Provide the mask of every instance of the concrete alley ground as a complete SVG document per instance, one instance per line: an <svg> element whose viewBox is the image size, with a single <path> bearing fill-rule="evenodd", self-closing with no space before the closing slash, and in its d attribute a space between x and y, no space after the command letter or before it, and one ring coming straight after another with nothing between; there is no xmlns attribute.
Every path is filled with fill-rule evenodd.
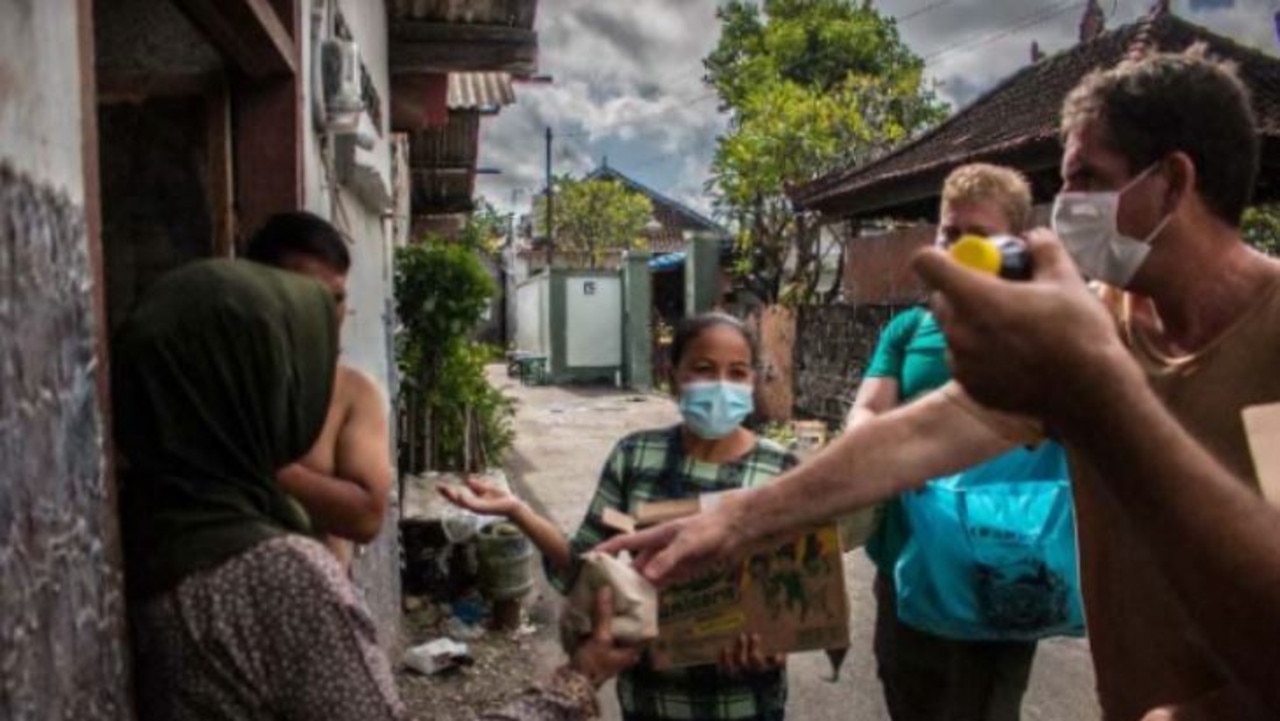
<svg viewBox="0 0 1280 721"><path fill-rule="evenodd" d="M590 500L600 469L615 442L631 431L677 423L679 419L675 404L663 396L631 394L604 389L524 387L506 377L504 369L493 367L490 381L517 400L516 443L507 460L507 470L514 487L568 533L577 527ZM877 721L887 718L871 651L874 609L870 588L874 570L861 550L846 554L846 570L850 596L852 644L838 683L829 683L830 667L823 653L793 655L789 663L790 696L787 717L803 721ZM1023 713L1023 721L1090 721L1101 717L1094 699L1093 676L1086 643L1076 640L1054 640L1041 643ZM611 686L601 692L606 719L619 719Z"/></svg>

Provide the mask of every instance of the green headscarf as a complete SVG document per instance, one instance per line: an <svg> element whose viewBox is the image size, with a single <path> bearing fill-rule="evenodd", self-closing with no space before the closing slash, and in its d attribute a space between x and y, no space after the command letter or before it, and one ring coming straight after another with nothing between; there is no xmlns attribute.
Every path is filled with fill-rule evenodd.
<svg viewBox="0 0 1280 721"><path fill-rule="evenodd" d="M113 349L113 401L116 439L130 466L121 500L130 592L146 597L168 590L190 574L207 569L267 539L286 533L310 533L310 522L303 509L279 488L274 472L304 455L317 439L325 421L333 386L338 350L335 310L331 294L314 281L253 263L219 260L193 263L168 274L151 287L118 332Z"/></svg>

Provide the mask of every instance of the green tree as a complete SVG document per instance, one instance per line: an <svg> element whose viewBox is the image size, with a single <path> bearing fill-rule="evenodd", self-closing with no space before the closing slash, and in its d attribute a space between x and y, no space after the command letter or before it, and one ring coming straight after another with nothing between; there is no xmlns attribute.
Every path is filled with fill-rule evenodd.
<svg viewBox="0 0 1280 721"><path fill-rule="evenodd" d="M643 247L643 229L652 217L653 208L648 198L613 179L577 179L562 177L556 180L553 214L555 228L554 239L556 249L577 252L586 256L591 267L596 267L606 252ZM538 196L534 203L534 221L537 234L544 234L546 213L545 196Z"/></svg>
<svg viewBox="0 0 1280 721"><path fill-rule="evenodd" d="M402 379L400 401L408 429L402 440L402 468L409 472L430 469L477 470L479 455L495 460L511 442L510 423L512 403L485 381L486 352L471 341L471 336L497 289L475 248L468 244L465 232L460 239L429 238L395 252L395 308L402 327L397 339L397 358ZM486 237L485 233L472 231L473 239Z"/></svg>
<svg viewBox="0 0 1280 721"><path fill-rule="evenodd" d="M506 239L509 227L509 216L498 212L496 208L482 196L475 199L475 207L466 225L457 240L464 246L488 256L496 256Z"/></svg>
<svg viewBox="0 0 1280 721"><path fill-rule="evenodd" d="M1272 256L1280 256L1280 204L1271 203L1252 207L1247 210L1243 218L1242 231L1245 241L1259 250Z"/></svg>
<svg viewBox="0 0 1280 721"><path fill-rule="evenodd" d="M764 0L763 4L733 0L717 11L723 25L719 44L704 61L708 80L731 115L729 130L719 141L712 169L719 210L738 222L740 258L737 274L755 293L768 301L810 302L814 299L823 262L818 229L810 216L795 211L786 195L789 188L835 170L869 161L944 117L946 109L923 78L924 62L901 41L894 20L880 15L871 3L846 0Z"/></svg>

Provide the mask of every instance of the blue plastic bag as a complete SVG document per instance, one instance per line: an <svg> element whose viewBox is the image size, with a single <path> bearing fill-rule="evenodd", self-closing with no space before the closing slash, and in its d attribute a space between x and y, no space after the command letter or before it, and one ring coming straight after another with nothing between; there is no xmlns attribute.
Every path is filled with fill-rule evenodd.
<svg viewBox="0 0 1280 721"><path fill-rule="evenodd" d="M1077 569L1073 509L1065 453L1060 445L1048 441L1032 451L1018 449L957 474L932 481L922 489L904 494L901 500L911 534L894 568L899 618L907 625L945 637L962 640L1033 640L1059 635L1083 636L1084 624Z"/></svg>

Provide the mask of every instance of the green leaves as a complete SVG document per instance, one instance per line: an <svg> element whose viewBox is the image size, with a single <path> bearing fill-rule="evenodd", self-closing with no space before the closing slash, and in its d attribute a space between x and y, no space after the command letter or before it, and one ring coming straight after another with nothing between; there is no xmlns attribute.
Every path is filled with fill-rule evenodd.
<svg viewBox="0 0 1280 721"><path fill-rule="evenodd" d="M443 349L452 343L466 340L497 290L496 285L474 251L461 245L449 244L419 244L397 249L395 260L395 290L398 316L403 324L408 342L420 346L425 350L435 348Z"/></svg>
<svg viewBox="0 0 1280 721"><path fill-rule="evenodd" d="M478 437L493 461L511 444L513 434L510 422L513 403L487 383L484 369L489 353L470 338L497 289L479 254L485 251L481 240L493 238L493 230L473 221L459 239L427 238L422 243L398 249L395 256L395 290L397 314L404 328L397 339L397 357L403 379L401 403L411 418L408 434L429 430L427 441L432 451L425 455L435 469L468 469L472 461L467 458L468 436ZM416 439L402 439L409 447L410 466L416 470Z"/></svg>
<svg viewBox="0 0 1280 721"><path fill-rule="evenodd" d="M786 196L788 188L841 168L866 163L946 116L946 109L923 79L923 61L901 41L893 20L879 15L872 3L843 0L765 0L764 5L736 0L724 4L719 11L723 28L719 44L704 61L708 81L719 93L724 107L733 113L729 130L720 140L712 168L720 210L741 221L741 247L752 268L742 276L762 298L778 300L784 286L799 288L800 303L812 297L822 260L816 249L817 232L805 230Z"/></svg>
<svg viewBox="0 0 1280 721"><path fill-rule="evenodd" d="M1245 211L1242 224L1242 234L1246 242L1263 252L1272 256L1280 256L1280 204L1266 204L1252 207Z"/></svg>
<svg viewBox="0 0 1280 721"><path fill-rule="evenodd" d="M458 240L459 244L488 256L496 256L505 240L508 227L508 217L500 214L483 196L476 199L476 207Z"/></svg>
<svg viewBox="0 0 1280 721"><path fill-rule="evenodd" d="M609 179L575 179L562 177L557 179L554 212L556 249L576 251L586 254L593 268L607 251L641 248L644 244L643 231L652 216L652 205L647 197L631 190L618 181ZM534 204L534 218L545 228L545 197L538 197Z"/></svg>

